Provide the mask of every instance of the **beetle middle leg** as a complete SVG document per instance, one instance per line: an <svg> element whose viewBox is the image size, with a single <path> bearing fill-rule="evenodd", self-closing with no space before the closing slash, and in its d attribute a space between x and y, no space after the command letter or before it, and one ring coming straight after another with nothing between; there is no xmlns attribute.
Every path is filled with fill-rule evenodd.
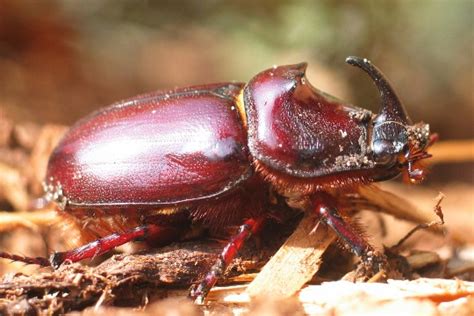
<svg viewBox="0 0 474 316"><path fill-rule="evenodd" d="M211 268L203 280L196 288L192 288L189 296L201 304L204 299L210 290L224 273L226 269L235 257L246 241L253 235L259 232L266 218L265 216L260 216L262 217L248 219L240 226L239 231L236 235L232 237L229 243L224 248L216 262Z"/></svg>
<svg viewBox="0 0 474 316"><path fill-rule="evenodd" d="M360 233L340 216L337 206L337 202L334 197L324 192L320 192L315 195L313 200L314 210L319 215L321 220L334 230L338 236L348 247L354 254L361 258L362 262L369 268L373 269L373 274L384 270L387 264L387 261L384 255L374 249Z"/></svg>
<svg viewBox="0 0 474 316"><path fill-rule="evenodd" d="M92 258L110 251L119 246L131 241L158 239L163 243L171 241L180 234L180 230L171 227L152 224L146 224L121 233L114 233L86 244L77 248L63 252L56 252L51 255L50 259L51 265L55 268L57 268L65 261L77 262L86 259Z"/></svg>

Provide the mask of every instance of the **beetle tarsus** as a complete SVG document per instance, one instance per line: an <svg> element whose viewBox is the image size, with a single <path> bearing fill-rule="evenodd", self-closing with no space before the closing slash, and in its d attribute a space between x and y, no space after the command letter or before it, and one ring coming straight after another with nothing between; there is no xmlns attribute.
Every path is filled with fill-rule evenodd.
<svg viewBox="0 0 474 316"><path fill-rule="evenodd" d="M198 304L202 304L205 298L211 289L222 276L229 265L247 240L253 235L259 232L266 218L264 217L258 217L260 218L246 220L243 225L240 226L239 231L224 248L216 262L211 268L201 283L196 288L191 288L189 296Z"/></svg>
<svg viewBox="0 0 474 316"><path fill-rule="evenodd" d="M58 269L61 264L65 261L65 259L64 257L66 256L67 252L55 252L50 256L49 260L51 265L54 269Z"/></svg>

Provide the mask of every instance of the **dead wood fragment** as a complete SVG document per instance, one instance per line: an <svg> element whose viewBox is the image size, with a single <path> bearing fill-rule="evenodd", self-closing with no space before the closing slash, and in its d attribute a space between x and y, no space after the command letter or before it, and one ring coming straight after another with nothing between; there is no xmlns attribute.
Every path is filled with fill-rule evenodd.
<svg viewBox="0 0 474 316"><path fill-rule="evenodd" d="M79 310L100 302L107 305L119 302L122 306L133 306L140 305L145 297L167 297L169 288L186 287L196 281L198 276L203 274L214 261L221 248L219 243L208 241L192 242L172 245L147 254L125 255L116 255L98 266L93 268L78 264L65 264L55 271L28 276L22 274L5 276L0 284L0 314L7 314L15 310L25 311L53 309L53 313L61 313L72 310ZM261 251L254 248L245 250L240 258L235 260L228 271L232 274L261 266L272 253L271 249Z"/></svg>
<svg viewBox="0 0 474 316"><path fill-rule="evenodd" d="M244 273L246 274L237 275L233 277L230 277L226 280L230 283L249 283L255 279L258 274L259 273Z"/></svg>
<svg viewBox="0 0 474 316"><path fill-rule="evenodd" d="M472 301L474 297L474 282L469 282L457 280L431 279L422 278L412 281L390 280L386 283L354 283L346 281L339 281L325 282L320 285L309 285L303 288L297 295L298 302L304 308L304 312L308 314L327 315L434 315L439 316L442 311L450 310L450 315L472 315L474 308ZM210 293L209 300L221 302L229 306L238 306L247 311L251 299L245 290L245 286L227 286L213 289ZM272 297L265 297L270 301Z"/></svg>
<svg viewBox="0 0 474 316"><path fill-rule="evenodd" d="M304 306L310 307L314 310L334 311L336 315L363 315L368 313L369 311L375 315L383 315L390 311L395 315L439 315L438 308L440 303L448 303L458 299L472 297L474 293L474 283L455 280L431 279L419 279L412 281L389 280L387 284L381 283L353 283L344 281L326 282L319 286L309 286L300 291L299 298ZM428 302L431 308L425 309ZM430 312L420 314L420 311ZM404 305L408 304L409 308Z"/></svg>
<svg viewBox="0 0 474 316"><path fill-rule="evenodd" d="M252 282L247 289L247 293L251 296L270 296L276 298L281 298L290 297L300 289L305 283L309 281L318 270L322 261L322 256L326 249L331 243L335 239L335 235L324 225L318 225L318 220L314 213L308 212L292 235L264 267Z"/></svg>

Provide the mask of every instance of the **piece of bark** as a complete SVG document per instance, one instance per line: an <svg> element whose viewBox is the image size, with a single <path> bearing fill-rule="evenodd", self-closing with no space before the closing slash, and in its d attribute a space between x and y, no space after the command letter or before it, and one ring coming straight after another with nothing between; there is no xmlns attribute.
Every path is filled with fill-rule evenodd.
<svg viewBox="0 0 474 316"><path fill-rule="evenodd" d="M263 268L258 275L250 284L247 289L247 293L251 296L267 296L275 298L281 298L290 297L299 290L305 283L309 281L318 270L322 262L322 256L326 249L335 238L335 235L324 225L320 225L315 213L307 212L307 213L294 232L285 243Z"/></svg>
<svg viewBox="0 0 474 316"><path fill-rule="evenodd" d="M35 311L46 311L54 313L61 313L73 310L79 310L91 305L109 305L118 304L122 306L134 306L141 305L145 299L164 297L168 295L167 291L173 288L186 288L201 277L214 262L222 249L222 244L203 240L194 242L181 243L159 249L152 253L129 255L116 255L96 267L88 267L81 264L64 264L58 270L29 276L23 275L6 275L0 283L0 314L7 314L17 310L23 313ZM253 247L247 247L239 258L233 261L228 271L232 275L261 267L276 249L257 249Z"/></svg>

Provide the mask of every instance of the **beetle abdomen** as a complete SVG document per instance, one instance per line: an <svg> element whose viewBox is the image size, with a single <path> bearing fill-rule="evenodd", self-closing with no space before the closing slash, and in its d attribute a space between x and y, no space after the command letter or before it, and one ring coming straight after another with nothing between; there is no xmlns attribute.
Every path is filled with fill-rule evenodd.
<svg viewBox="0 0 474 316"><path fill-rule="evenodd" d="M124 101L102 110L76 124L64 138L50 157L46 179L49 192L66 201L68 206L79 206L162 205L186 202L217 195L230 189L249 177L252 171L247 146L247 137L235 101L243 86L239 84L219 84L176 90L169 93L155 93Z"/></svg>

